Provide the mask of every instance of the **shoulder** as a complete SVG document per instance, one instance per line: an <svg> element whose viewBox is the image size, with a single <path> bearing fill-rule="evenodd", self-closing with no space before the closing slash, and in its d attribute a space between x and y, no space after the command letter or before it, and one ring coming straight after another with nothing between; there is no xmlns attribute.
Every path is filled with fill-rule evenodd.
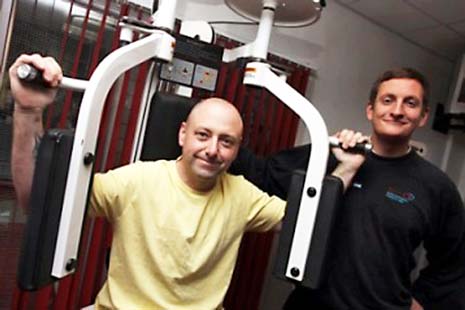
<svg viewBox="0 0 465 310"><path fill-rule="evenodd" d="M129 170L136 170L157 169L166 169L173 165L174 165L174 161L162 160L159 160L155 161L137 161L133 163L128 164L117 169L121 169L123 168Z"/></svg>
<svg viewBox="0 0 465 310"><path fill-rule="evenodd" d="M438 185L455 188L455 185L448 175L434 164L422 157L416 154L413 160L413 166L414 170L422 180L422 181L437 187Z"/></svg>
<svg viewBox="0 0 465 310"><path fill-rule="evenodd" d="M171 165L175 165L171 161L161 160L156 161L139 161L118 167L110 170L104 173L98 173L94 176L97 178L124 178L130 180L134 178L137 179L141 179L147 176L152 176L156 173L160 172L164 170L169 170Z"/></svg>
<svg viewBox="0 0 465 310"><path fill-rule="evenodd" d="M234 175L229 173L225 173L221 176L220 181L221 183L226 186L235 187L248 186L249 184L253 186L254 185L244 178L244 176L240 175Z"/></svg>
<svg viewBox="0 0 465 310"><path fill-rule="evenodd" d="M229 192L236 193L240 193L240 195L234 195L238 198L243 199L243 198L247 199L254 196L265 194L262 190L249 181L242 175L233 175L228 173L224 173L220 178L221 186L222 190L227 193Z"/></svg>
<svg viewBox="0 0 465 310"><path fill-rule="evenodd" d="M438 205L444 206L448 205L454 208L462 209L463 207L462 199L457 187L447 174L432 163L425 159L417 155L413 169L413 173L416 173L417 182L424 184L430 193L431 197L436 197L438 200Z"/></svg>

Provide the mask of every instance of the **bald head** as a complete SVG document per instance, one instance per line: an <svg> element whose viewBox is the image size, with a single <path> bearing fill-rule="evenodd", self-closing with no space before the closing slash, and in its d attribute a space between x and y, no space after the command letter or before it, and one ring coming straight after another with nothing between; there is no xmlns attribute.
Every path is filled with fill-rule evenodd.
<svg viewBox="0 0 465 310"><path fill-rule="evenodd" d="M236 107L229 102L221 98L214 97L205 99L196 104L191 111L186 121L187 124L194 121L198 121L203 122L209 120L214 120L223 121L226 126L227 123L230 127L238 137L242 138L243 126L242 119Z"/></svg>

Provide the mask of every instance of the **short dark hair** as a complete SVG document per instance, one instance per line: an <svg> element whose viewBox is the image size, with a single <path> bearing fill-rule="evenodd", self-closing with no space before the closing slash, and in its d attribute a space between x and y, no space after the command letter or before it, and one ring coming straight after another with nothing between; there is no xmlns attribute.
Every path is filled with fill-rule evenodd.
<svg viewBox="0 0 465 310"><path fill-rule="evenodd" d="M416 81L422 86L423 90L423 96L422 100L424 108L428 107L429 101L429 90L430 92L429 84L425 76L421 73L415 69L406 67L396 68L388 70L382 73L378 78L373 84L369 96L369 104L374 104L379 90L380 85L384 82L393 79L411 79Z"/></svg>

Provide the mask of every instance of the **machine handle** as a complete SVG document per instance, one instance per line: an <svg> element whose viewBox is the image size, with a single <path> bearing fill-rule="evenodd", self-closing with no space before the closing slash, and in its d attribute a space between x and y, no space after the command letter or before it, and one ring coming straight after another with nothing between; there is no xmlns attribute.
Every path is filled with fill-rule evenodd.
<svg viewBox="0 0 465 310"><path fill-rule="evenodd" d="M18 78L22 81L31 83L47 87L50 87L47 82L43 79L42 74L39 70L31 65L27 64L21 64L17 69L17 74Z"/></svg>
<svg viewBox="0 0 465 310"><path fill-rule="evenodd" d="M42 72L33 66L29 64L21 64L17 69L16 73L19 79L25 82L44 87L50 87L49 83L48 83L43 79ZM70 90L83 92L86 89L88 82L87 80L82 80L74 78L63 77L60 83L59 87Z"/></svg>
<svg viewBox="0 0 465 310"><path fill-rule="evenodd" d="M370 152L372 148L372 145L369 143L364 142L362 143L358 143L353 147L348 149L349 152L362 153L362 154L365 153ZM331 147L341 147L342 144L339 141L336 137L331 136L330 138L329 136L329 142Z"/></svg>

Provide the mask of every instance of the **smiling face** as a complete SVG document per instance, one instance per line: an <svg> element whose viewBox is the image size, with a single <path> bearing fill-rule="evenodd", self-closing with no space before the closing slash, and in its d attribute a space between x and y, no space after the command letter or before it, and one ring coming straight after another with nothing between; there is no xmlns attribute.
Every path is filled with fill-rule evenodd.
<svg viewBox="0 0 465 310"><path fill-rule="evenodd" d="M233 105L226 101L218 98L212 98L204 101L195 106L188 118L181 126L179 133L179 143L182 148L182 156L180 161L178 161L178 170L183 181L192 188L201 191L207 191L213 188L219 175L228 169L234 159L236 158L242 137L242 121L240 115Z"/></svg>
<svg viewBox="0 0 465 310"><path fill-rule="evenodd" d="M367 105L366 112L367 118L371 121L373 128L372 141L374 145L385 143L398 146L399 147L408 148L410 138L416 128L424 126L428 117L428 108L423 104L424 90L421 84L414 79L404 78L394 78L382 82L379 86L378 92L374 101Z"/></svg>

